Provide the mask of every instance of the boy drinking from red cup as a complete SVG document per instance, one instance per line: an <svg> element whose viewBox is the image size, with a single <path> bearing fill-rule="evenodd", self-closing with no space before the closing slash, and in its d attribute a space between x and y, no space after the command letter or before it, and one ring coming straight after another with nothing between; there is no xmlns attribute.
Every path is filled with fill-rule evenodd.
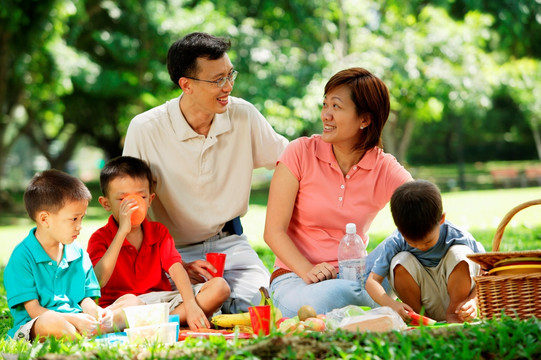
<svg viewBox="0 0 541 360"><path fill-rule="evenodd" d="M88 251L98 279L102 287L102 297L99 304L106 306L112 303L120 296L128 294L136 295L140 305L168 302L171 315L178 314L181 324L187 324L191 329L206 328L210 326L208 317L218 310L230 294L229 286L223 278L215 277L204 283L192 286L170 233L163 224L145 219L147 210L155 195L152 191L153 178L149 166L142 160L125 155L111 160L105 165L100 174L100 184L103 195L99 199L100 204L108 211L112 212L107 225L97 230L91 237L88 244ZM133 221L133 214L140 211L144 212L143 221L139 224ZM134 194L145 200L142 206L136 198L129 198ZM170 276L178 291L174 291L166 274Z"/></svg>

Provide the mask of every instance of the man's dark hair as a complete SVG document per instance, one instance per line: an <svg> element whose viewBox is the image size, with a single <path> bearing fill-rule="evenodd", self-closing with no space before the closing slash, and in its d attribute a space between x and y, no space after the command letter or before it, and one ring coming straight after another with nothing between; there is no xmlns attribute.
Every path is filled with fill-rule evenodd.
<svg viewBox="0 0 541 360"><path fill-rule="evenodd" d="M167 66L170 77L173 83L178 86L179 79L183 77L196 77L198 71L197 66L197 58L204 58L210 60L216 60L221 58L230 48L231 44L230 40L213 36L202 32L194 32L173 43L169 49L167 57Z"/></svg>
<svg viewBox="0 0 541 360"><path fill-rule="evenodd" d="M429 181L423 180L418 180L407 182L396 189L390 200L390 206L393 219L398 229L405 238L412 241L421 240L427 236L440 222L443 214L443 208L441 195L437 186Z"/></svg>
<svg viewBox="0 0 541 360"><path fill-rule="evenodd" d="M47 211L53 213L58 213L68 202L77 201L90 201L92 197L90 191L80 179L58 170L52 169L35 175L30 182L25 191L23 198L26 210L31 219L36 221L36 214L41 211Z"/></svg>
<svg viewBox="0 0 541 360"><path fill-rule="evenodd" d="M149 184L149 191L152 192L153 179L151 170L148 164L144 160L129 156L121 156L114 158L107 162L101 171L100 176L100 185L103 196L108 196L108 188L111 181L117 178L126 177L137 179L147 180Z"/></svg>

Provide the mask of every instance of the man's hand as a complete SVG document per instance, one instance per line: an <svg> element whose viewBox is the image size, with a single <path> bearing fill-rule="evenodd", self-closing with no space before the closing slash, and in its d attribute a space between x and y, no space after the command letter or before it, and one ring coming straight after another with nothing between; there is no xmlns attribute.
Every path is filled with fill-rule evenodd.
<svg viewBox="0 0 541 360"><path fill-rule="evenodd" d="M182 263L189 277L192 284L202 283L214 277L208 270L214 271L215 272L216 270L214 266L208 262L204 260L196 260L189 263Z"/></svg>

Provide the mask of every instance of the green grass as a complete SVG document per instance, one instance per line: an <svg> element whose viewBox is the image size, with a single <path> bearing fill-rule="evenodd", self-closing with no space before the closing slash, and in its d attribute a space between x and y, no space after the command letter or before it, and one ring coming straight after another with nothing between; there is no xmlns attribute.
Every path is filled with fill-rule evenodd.
<svg viewBox="0 0 541 360"><path fill-rule="evenodd" d="M354 333L339 331L328 333L313 333L300 336L285 336L273 332L270 337L247 340L237 340L227 341L219 337L214 337L208 340L192 339L170 346L159 344L149 344L144 347L124 344L105 345L86 340L71 342L48 339L43 343L28 344L23 342L0 340L0 354L17 354L19 360L35 358L66 359L92 358L99 359L299 359L427 359L531 359L541 358L541 344L538 340L540 336L541 320L518 321L505 318L500 321L491 320L477 324L434 329L415 329L407 331L384 333Z"/></svg>

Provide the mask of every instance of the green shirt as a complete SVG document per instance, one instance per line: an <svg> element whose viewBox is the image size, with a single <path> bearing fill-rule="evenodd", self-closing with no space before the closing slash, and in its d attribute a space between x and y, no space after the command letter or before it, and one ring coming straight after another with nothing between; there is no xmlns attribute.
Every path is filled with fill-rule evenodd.
<svg viewBox="0 0 541 360"><path fill-rule="evenodd" d="M19 328L32 319L23 306L26 301L37 299L42 307L59 312L70 313L76 313L83 312L79 302L88 297L93 298L100 297L100 287L96 277L88 254L76 243L65 245L60 263L58 264L49 257L35 237L35 228L33 228L25 239L15 247L4 272L4 281L9 307L14 319L14 327L7 332L11 338Z"/></svg>

